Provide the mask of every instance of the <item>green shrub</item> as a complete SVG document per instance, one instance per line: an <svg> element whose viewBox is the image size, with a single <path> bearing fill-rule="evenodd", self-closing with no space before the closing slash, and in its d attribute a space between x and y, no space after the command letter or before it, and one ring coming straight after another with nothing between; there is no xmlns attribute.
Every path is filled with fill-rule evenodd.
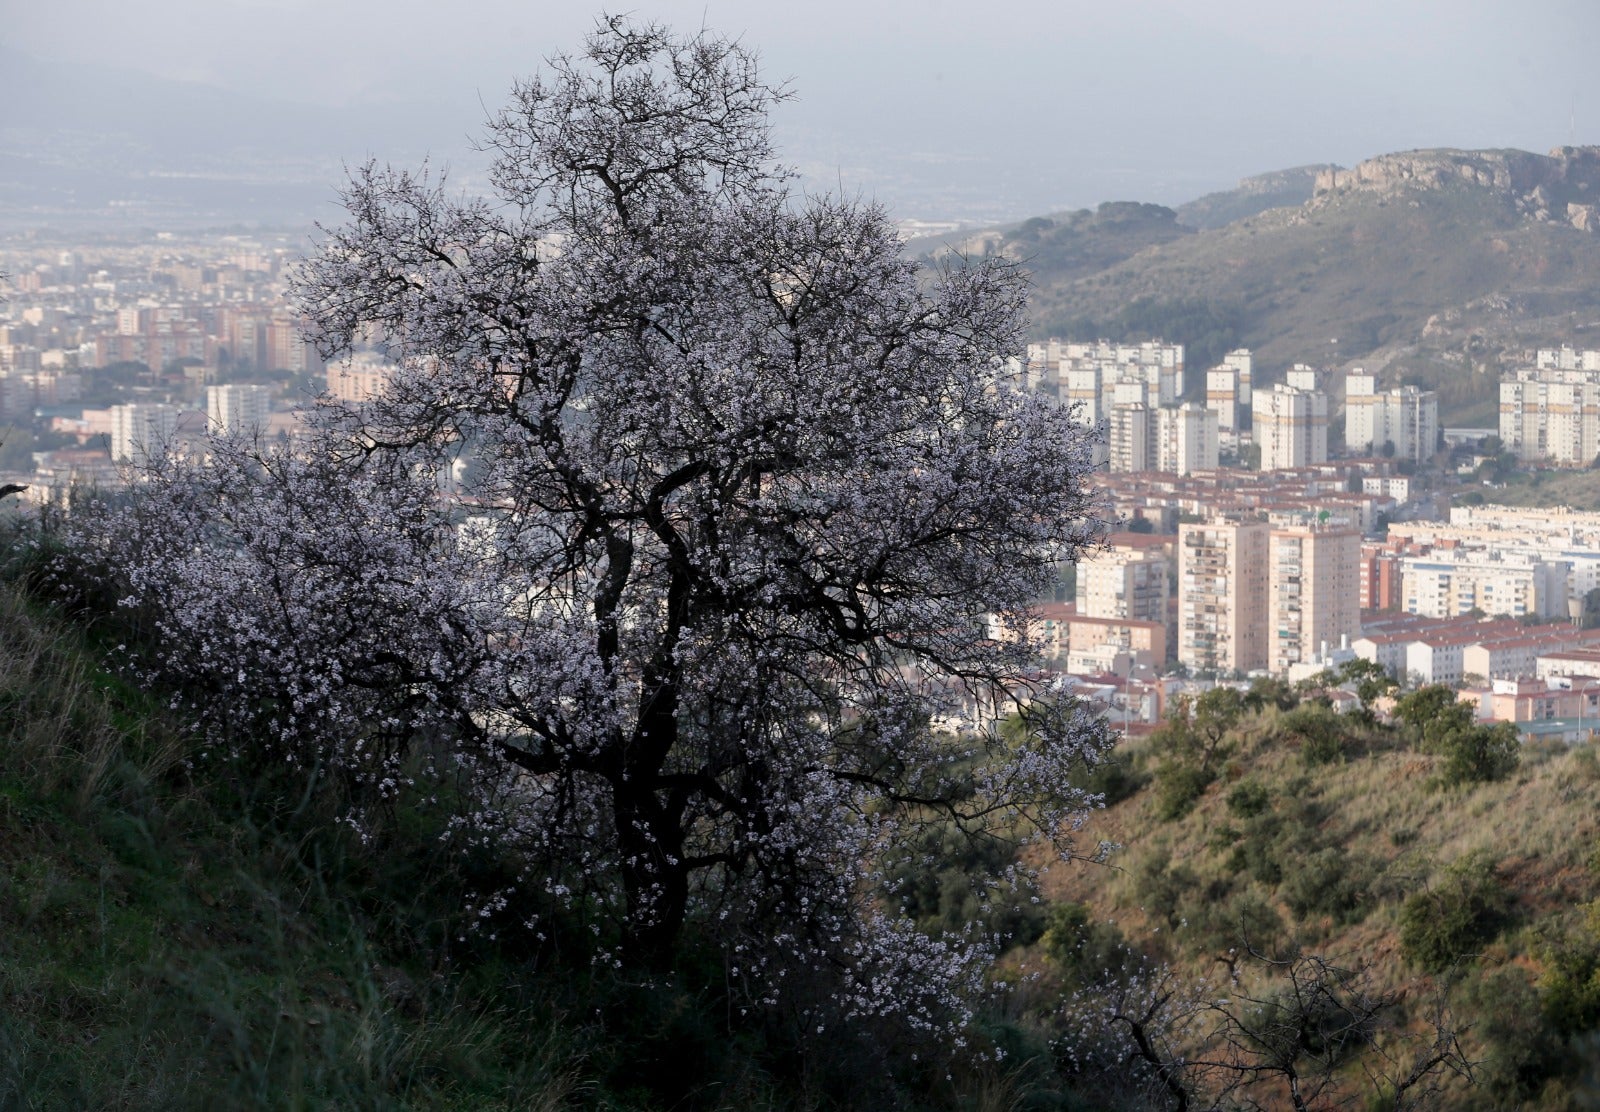
<svg viewBox="0 0 1600 1112"><path fill-rule="evenodd" d="M1496 875L1494 863L1483 855L1475 854L1462 859L1448 869L1438 885L1408 898L1401 911L1401 948L1406 960L1430 972L1442 972L1464 959L1470 958L1505 925L1509 907L1507 893Z"/></svg>
<svg viewBox="0 0 1600 1112"><path fill-rule="evenodd" d="M1446 757L1441 777L1446 786L1502 780L1517 768L1520 758L1520 745L1515 726L1507 721L1491 725L1476 725L1441 739L1437 749Z"/></svg>
<svg viewBox="0 0 1600 1112"><path fill-rule="evenodd" d="M1185 905L1185 917L1178 938L1190 951L1217 954L1248 949L1267 954L1277 953L1285 944L1287 933L1281 915L1253 885L1230 891L1224 881L1207 887Z"/></svg>
<svg viewBox="0 0 1600 1112"><path fill-rule="evenodd" d="M1285 863L1294 858L1315 852L1319 847L1319 826L1325 815L1322 806L1300 794L1308 789L1297 781L1286 786L1276 810L1262 812L1245 821L1242 835L1229 859L1229 867L1235 873L1245 873L1259 883L1273 888L1282 882Z"/></svg>
<svg viewBox="0 0 1600 1112"><path fill-rule="evenodd" d="M1092 920L1088 907L1068 901L1052 906L1046 916L1047 925L1040 940L1045 953L1062 975L1068 990L1086 986L1106 975L1116 977L1133 971L1135 953L1116 925Z"/></svg>
<svg viewBox="0 0 1600 1112"><path fill-rule="evenodd" d="M1226 803L1231 813L1243 818L1250 818L1261 814L1267 810L1271 801L1270 794L1266 786L1253 779L1247 779L1239 782L1230 792L1226 799Z"/></svg>
<svg viewBox="0 0 1600 1112"><path fill-rule="evenodd" d="M905 843L902 853L885 863L891 886L905 910L923 930L932 934L947 932L959 934L974 925L1015 942L1026 943L1037 939L1044 926L1043 915L1030 886L995 880L1015 865L1015 848L1000 839L972 837L950 822L927 824Z"/></svg>
<svg viewBox="0 0 1600 1112"><path fill-rule="evenodd" d="M1283 819L1274 812L1264 812L1245 822L1243 834L1234 847L1228 863L1229 868L1234 874L1244 873L1262 885L1275 886L1282 880L1282 856L1280 844L1286 831Z"/></svg>
<svg viewBox="0 0 1600 1112"><path fill-rule="evenodd" d="M1156 772L1156 815L1162 821L1171 821L1182 817L1190 811L1214 778L1213 774L1196 765L1168 758L1161 763Z"/></svg>
<svg viewBox="0 0 1600 1112"><path fill-rule="evenodd" d="M1339 713L1324 704L1309 702L1302 704L1284 715L1279 723L1283 731L1299 740L1301 759L1309 765L1322 765L1344 760L1349 745L1348 724Z"/></svg>
<svg viewBox="0 0 1600 1112"><path fill-rule="evenodd" d="M1568 1063L1562 1038L1556 1037L1546 1024L1536 992L1521 967L1505 966L1464 981L1455 999L1458 1014L1478 1017L1473 1030L1487 1051L1480 1057L1476 1070L1478 1083L1497 1108L1523 1107L1538 1095L1549 1078L1557 1076Z"/></svg>
<svg viewBox="0 0 1600 1112"><path fill-rule="evenodd" d="M1091 767L1077 770L1070 780L1071 786L1102 796L1104 805L1109 807L1131 797L1145 786L1150 778L1139 767L1133 756L1124 750L1118 749L1106 755Z"/></svg>
<svg viewBox="0 0 1600 1112"><path fill-rule="evenodd" d="M1366 859L1353 857L1341 846L1329 845L1308 854L1290 854L1284 867L1280 891L1285 903L1296 916L1326 915L1339 925L1359 921L1370 904L1369 886L1375 869Z"/></svg>
<svg viewBox="0 0 1600 1112"><path fill-rule="evenodd" d="M1169 855L1163 852L1153 852L1140 859L1132 869L1135 895L1147 913L1152 919L1174 929L1183 919L1185 910L1192 894L1200 888L1200 881L1192 869L1185 865L1172 865Z"/></svg>
<svg viewBox="0 0 1600 1112"><path fill-rule="evenodd" d="M1600 900L1586 906L1585 924L1549 945L1541 955L1544 967L1538 982L1544 1016L1552 1030L1563 1036L1600 1029Z"/></svg>

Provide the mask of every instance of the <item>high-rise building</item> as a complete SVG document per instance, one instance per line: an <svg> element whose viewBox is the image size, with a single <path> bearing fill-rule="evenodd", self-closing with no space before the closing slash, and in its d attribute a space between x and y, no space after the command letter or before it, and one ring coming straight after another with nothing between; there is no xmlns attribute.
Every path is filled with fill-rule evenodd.
<svg viewBox="0 0 1600 1112"><path fill-rule="evenodd" d="M1081 558L1076 567L1076 594L1077 614L1086 617L1147 621L1166 624L1169 590L1167 558L1159 551L1114 549Z"/></svg>
<svg viewBox="0 0 1600 1112"><path fill-rule="evenodd" d="M1237 444L1250 408L1253 377L1253 361L1251 351L1242 348L1228 353L1221 364L1207 371L1206 407L1217 414L1219 436L1221 443L1231 448Z"/></svg>
<svg viewBox="0 0 1600 1112"><path fill-rule="evenodd" d="M1164 407L1157 411L1155 465L1157 470L1180 475L1188 475L1195 471L1216 469L1219 457L1218 417L1216 413L1194 401L1175 407Z"/></svg>
<svg viewBox="0 0 1600 1112"><path fill-rule="evenodd" d="M223 385L207 387L207 407L208 423L213 432L232 435L258 436L265 430L270 416L271 391L267 387L256 385Z"/></svg>
<svg viewBox="0 0 1600 1112"><path fill-rule="evenodd" d="M136 403L111 407L111 454L114 462L140 466L168 446L176 430L179 411L176 407L164 404Z"/></svg>
<svg viewBox="0 0 1600 1112"><path fill-rule="evenodd" d="M329 364L326 369L326 379L328 392L334 399L349 403L360 403L376 397L385 391L391 378L396 372L396 368L376 358L358 356L344 362Z"/></svg>
<svg viewBox="0 0 1600 1112"><path fill-rule="evenodd" d="M1360 535L1355 529L1331 529L1306 526L1272 530L1268 541L1267 643L1268 653L1267 668L1276 673L1286 672L1293 664L1325 659L1329 647L1338 647L1343 637L1356 637L1360 631L1359 599Z"/></svg>
<svg viewBox="0 0 1600 1112"><path fill-rule="evenodd" d="M1438 395L1432 391L1422 391L1413 386L1404 386L1385 391L1377 391L1375 375L1358 369L1347 376L1345 382L1345 448L1351 454L1383 453L1420 463L1432 456L1437 447L1438 427Z"/></svg>
<svg viewBox="0 0 1600 1112"><path fill-rule="evenodd" d="M1382 544L1363 544L1361 551L1361 569L1359 581L1359 605L1362 610L1387 610L1400 608L1402 598L1400 559L1399 553Z"/></svg>
<svg viewBox="0 0 1600 1112"><path fill-rule="evenodd" d="M1253 437L1261 452L1260 469L1279 470L1307 466L1327 461L1327 395L1318 391L1309 391L1282 384L1275 384L1271 389L1253 391Z"/></svg>
<svg viewBox="0 0 1600 1112"><path fill-rule="evenodd" d="M263 348L264 365L268 369L314 374L323 369L323 364L315 345L307 339L307 326L302 322L292 318L276 317L267 324L264 335Z"/></svg>
<svg viewBox="0 0 1600 1112"><path fill-rule="evenodd" d="M1056 371L1062 400L1077 407L1077 419L1087 426L1109 421L1113 405L1140 401L1151 409L1177 403L1184 390L1184 347L1156 340L1138 344L1113 344L1108 342L1048 344L1038 350L1048 359L1052 353L1060 356Z"/></svg>
<svg viewBox="0 0 1600 1112"><path fill-rule="evenodd" d="M1245 672L1267 667L1266 635L1267 553L1270 528L1266 522L1204 522L1179 525L1179 610L1177 655L1180 662L1194 670Z"/></svg>
<svg viewBox="0 0 1600 1112"><path fill-rule="evenodd" d="M1519 368L1512 377L1501 381L1499 426L1502 443L1522 461L1587 465L1600 456L1600 370L1552 367Z"/></svg>
<svg viewBox="0 0 1600 1112"><path fill-rule="evenodd" d="M1110 412L1108 435L1109 458L1108 469L1113 472L1137 472L1150 470L1153 434L1149 407L1142 402L1131 402L1114 405Z"/></svg>
<svg viewBox="0 0 1600 1112"><path fill-rule="evenodd" d="M1323 390L1323 376L1321 371L1310 365L1302 363L1296 363L1285 373L1285 385L1293 389L1308 392L1317 392Z"/></svg>
<svg viewBox="0 0 1600 1112"><path fill-rule="evenodd" d="M1401 558L1402 607L1410 613L1439 618L1457 617L1475 611L1490 616L1504 615L1515 618L1528 616L1565 617L1568 612L1568 584L1572 569L1570 561L1542 559L1534 554L1478 549L1448 549Z"/></svg>

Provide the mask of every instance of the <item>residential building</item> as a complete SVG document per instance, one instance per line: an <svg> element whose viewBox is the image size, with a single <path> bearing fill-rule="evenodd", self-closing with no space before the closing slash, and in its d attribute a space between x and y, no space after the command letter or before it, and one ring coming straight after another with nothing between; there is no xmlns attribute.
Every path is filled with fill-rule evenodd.
<svg viewBox="0 0 1600 1112"><path fill-rule="evenodd" d="M1102 340L1091 343L1059 342L1030 346L1030 358L1056 359L1054 372L1061 400L1077 407L1078 420L1085 425L1098 425L1109 421L1114 404L1141 401L1151 410L1178 402L1184 391L1184 347L1155 340L1137 344L1115 344ZM1046 382L1051 374L1047 365L1043 378Z"/></svg>
<svg viewBox="0 0 1600 1112"><path fill-rule="evenodd" d="M1166 624L1169 590L1169 561L1160 551L1113 548L1081 559L1076 567L1076 594L1077 614L1086 617L1142 620Z"/></svg>
<svg viewBox="0 0 1600 1112"><path fill-rule="evenodd" d="M1268 543L1267 640L1267 668L1282 674L1298 663L1326 657L1330 648L1361 632L1358 602L1360 559L1360 533L1353 529L1305 527L1273 529Z"/></svg>
<svg viewBox="0 0 1600 1112"><path fill-rule="evenodd" d="M1453 617L1476 612L1487 615L1554 617L1567 616L1567 582L1572 567L1564 561L1546 561L1535 556L1491 550L1444 549L1401 557L1402 607L1410 613L1439 618Z"/></svg>
<svg viewBox="0 0 1600 1112"><path fill-rule="evenodd" d="M1299 389L1286 384L1275 384L1272 389L1253 391L1253 439L1261 450L1260 468L1264 471L1288 469L1323 463L1328 459L1327 440L1328 400L1323 392Z"/></svg>
<svg viewBox="0 0 1600 1112"><path fill-rule="evenodd" d="M1149 407L1144 402L1130 402L1114 405L1110 412L1108 435L1108 469L1113 472L1137 472L1150 470L1153 441Z"/></svg>
<svg viewBox="0 0 1600 1112"><path fill-rule="evenodd" d="M336 400L349 403L360 403L378 396L386 390L390 379L396 372L396 368L376 358L357 358L329 365L326 369L327 392Z"/></svg>
<svg viewBox="0 0 1600 1112"><path fill-rule="evenodd" d="M1193 670L1246 672L1267 667L1266 620L1267 553L1270 526L1264 522L1232 522L1217 520L1206 523L1184 523L1178 531L1179 571L1178 660Z"/></svg>
<svg viewBox="0 0 1600 1112"><path fill-rule="evenodd" d="M1220 364L1207 371L1206 407L1217 415L1219 440L1230 448L1235 447L1246 423L1245 418L1250 407L1253 376L1252 353L1242 348L1228 353Z"/></svg>
<svg viewBox="0 0 1600 1112"><path fill-rule="evenodd" d="M144 465L153 456L166 448L176 433L179 414L177 407L164 404L138 403L111 407L111 457L114 462Z"/></svg>
<svg viewBox="0 0 1600 1112"><path fill-rule="evenodd" d="M1600 370L1539 367L1518 369L1510 378L1503 378L1500 387L1499 435L1506 449L1514 453L1520 461L1588 466L1600 453Z"/></svg>
<svg viewBox="0 0 1600 1112"><path fill-rule="evenodd" d="M266 428L271 414L271 389L257 385L223 385L207 387L207 416L210 429L215 432L229 435L260 436Z"/></svg>
<svg viewBox="0 0 1600 1112"><path fill-rule="evenodd" d="M1157 410L1156 470L1179 475L1188 475L1196 471L1216 469L1219 461L1218 415L1198 403L1190 402L1176 407L1164 407Z"/></svg>
<svg viewBox="0 0 1600 1112"><path fill-rule="evenodd" d="M1436 392L1420 390L1413 386L1403 386L1385 391L1376 390L1376 375L1358 369L1345 377L1345 448L1350 455L1380 454L1421 464L1435 453L1438 441L1438 397Z"/></svg>

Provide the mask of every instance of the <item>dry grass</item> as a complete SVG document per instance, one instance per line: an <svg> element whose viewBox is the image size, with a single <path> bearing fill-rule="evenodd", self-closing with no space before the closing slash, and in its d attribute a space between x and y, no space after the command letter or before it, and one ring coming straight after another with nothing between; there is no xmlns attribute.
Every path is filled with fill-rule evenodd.
<svg viewBox="0 0 1600 1112"><path fill-rule="evenodd" d="M429 979L426 969L400 975L372 940L372 913L297 858L293 840L254 825L225 783L188 773L183 732L169 724L153 701L100 668L81 634L50 619L14 587L0 581L0 1108L59 1109L560 1107L579 1089L580 1062L546 1006L524 1015L483 1001L458 978Z"/></svg>
<svg viewBox="0 0 1600 1112"><path fill-rule="evenodd" d="M1468 855L1485 854L1499 863L1498 876L1511 896L1512 922L1476 961L1452 972L1449 984L1464 983L1500 967L1519 967L1530 981L1538 975L1548 941L1582 928L1582 906L1600 896L1600 879L1592 862L1600 839L1600 813L1594 805L1600 762L1589 746L1528 746L1517 771L1504 781L1454 789L1438 787L1438 759L1386 742L1341 763L1309 767L1275 729L1277 715L1269 710L1242 725L1238 752L1188 816L1166 823L1156 820L1155 792L1149 788L1092 819L1084 835L1121 844L1110 867L1056 867L1044 879L1049 898L1086 903L1100 919L1114 921L1129 938L1170 959L1190 975L1216 976L1219 954L1161 922L1146 907L1137 877L1139 864L1158 854L1170 858L1170 869L1187 868L1214 891L1242 883L1268 896L1297 944L1367 970L1376 989L1396 994L1414 1023L1422 1000L1434 998L1444 985L1407 964L1400 942L1400 909L1408 894L1438 885L1445 870ZM1245 777L1262 784L1278 799L1297 789L1320 805L1324 814L1314 838L1375 864L1374 877L1356 921L1341 924L1326 916L1297 919L1277 889L1237 874L1230 861L1232 839L1244 824L1225 802L1231 789ZM1486 1098L1456 1089L1450 1099L1480 1107ZM1485 1044L1469 1037L1469 1049L1481 1056L1491 1053ZM1457 1021L1480 1028L1485 1017L1461 1014ZM1190 905L1198 909L1206 896L1194 893Z"/></svg>

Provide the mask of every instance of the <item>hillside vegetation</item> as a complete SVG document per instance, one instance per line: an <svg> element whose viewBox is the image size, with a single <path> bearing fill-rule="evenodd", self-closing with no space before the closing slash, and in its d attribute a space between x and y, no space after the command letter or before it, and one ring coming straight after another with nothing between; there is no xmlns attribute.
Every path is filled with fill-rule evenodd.
<svg viewBox="0 0 1600 1112"><path fill-rule="evenodd" d="M731 1006L714 962L689 957L670 982L637 985L565 959L560 937L472 930L469 893L490 887L506 862L447 846L439 815L404 808L359 836L328 821L339 809L339 785L304 781L250 757L195 751L156 700L100 668L99 654L131 631L58 582L55 617L11 580L0 589L0 838L0 1106L27 1108L1171 1108L1180 1082L1190 1107L1281 1107L1286 1064L1316 1109L1351 1100L1390 1107L1576 1107L1600 1091L1586 1064L1600 1047L1600 763L1591 747L1503 750L1497 731L1467 727L1436 691L1411 697L1411 725L1383 726L1364 714L1344 718L1275 681L1209 698L1085 777L1110 803L1082 834L1121 845L1104 864L1054 867L1037 903L1026 890L974 890L970 880L996 865L953 830L887 864L903 903L932 932L980 919L1013 938L1000 974L1017 985L990 1004L960 1054L930 1062L891 1028L858 1028L815 1041L786 1025L783 1008L759 1019ZM1130 1055L1114 1015L1147 1023L1156 1056ZM1288 1053L1279 1039L1311 1023L1320 1035Z"/></svg>
<svg viewBox="0 0 1600 1112"><path fill-rule="evenodd" d="M928 1091L928 1082L887 1075L872 1056L840 1041L822 1062L787 1030L750 1023L733 1032L726 999L692 971L672 985L636 985L565 957L559 932L479 931L468 909L471 891L492 888L510 863L450 846L441 814L397 809L359 835L335 823L342 786L273 767L245 749L236 757L197 748L154 698L106 671L99 661L115 640L138 635L81 597L67 610L44 608L37 593L8 576L0 584L0 1108L31 1110L742 1108L838 1105L847 1091L889 1108Z"/></svg>
<svg viewBox="0 0 1600 1112"><path fill-rule="evenodd" d="M1413 1053L1439 1029L1455 1033L1464 1056L1463 1073L1450 1075L1439 1101L1449 1108L1587 1108L1600 1092L1592 1064L1600 1041L1600 828L1593 805L1600 769L1593 746L1528 747L1463 774L1460 756L1433 730L1450 695L1431 688L1412 698L1424 727L1379 725L1364 716L1343 717L1273 681L1263 681L1252 696L1198 709L1196 723L1226 721L1211 767L1201 776L1190 730L1170 726L1123 751L1117 801L1095 820L1094 832L1121 845L1110 866L1054 873L1045 887L1050 897L1082 906L1082 918L1143 947L1191 978L1236 979L1241 995L1273 998L1288 986L1287 964L1312 954L1355 977L1370 999L1389 1001L1389 1032L1333 1062L1334 1090L1359 1100L1371 1098L1370 1072L1398 1045ZM1190 1034L1197 1058L1217 1042Z"/></svg>

